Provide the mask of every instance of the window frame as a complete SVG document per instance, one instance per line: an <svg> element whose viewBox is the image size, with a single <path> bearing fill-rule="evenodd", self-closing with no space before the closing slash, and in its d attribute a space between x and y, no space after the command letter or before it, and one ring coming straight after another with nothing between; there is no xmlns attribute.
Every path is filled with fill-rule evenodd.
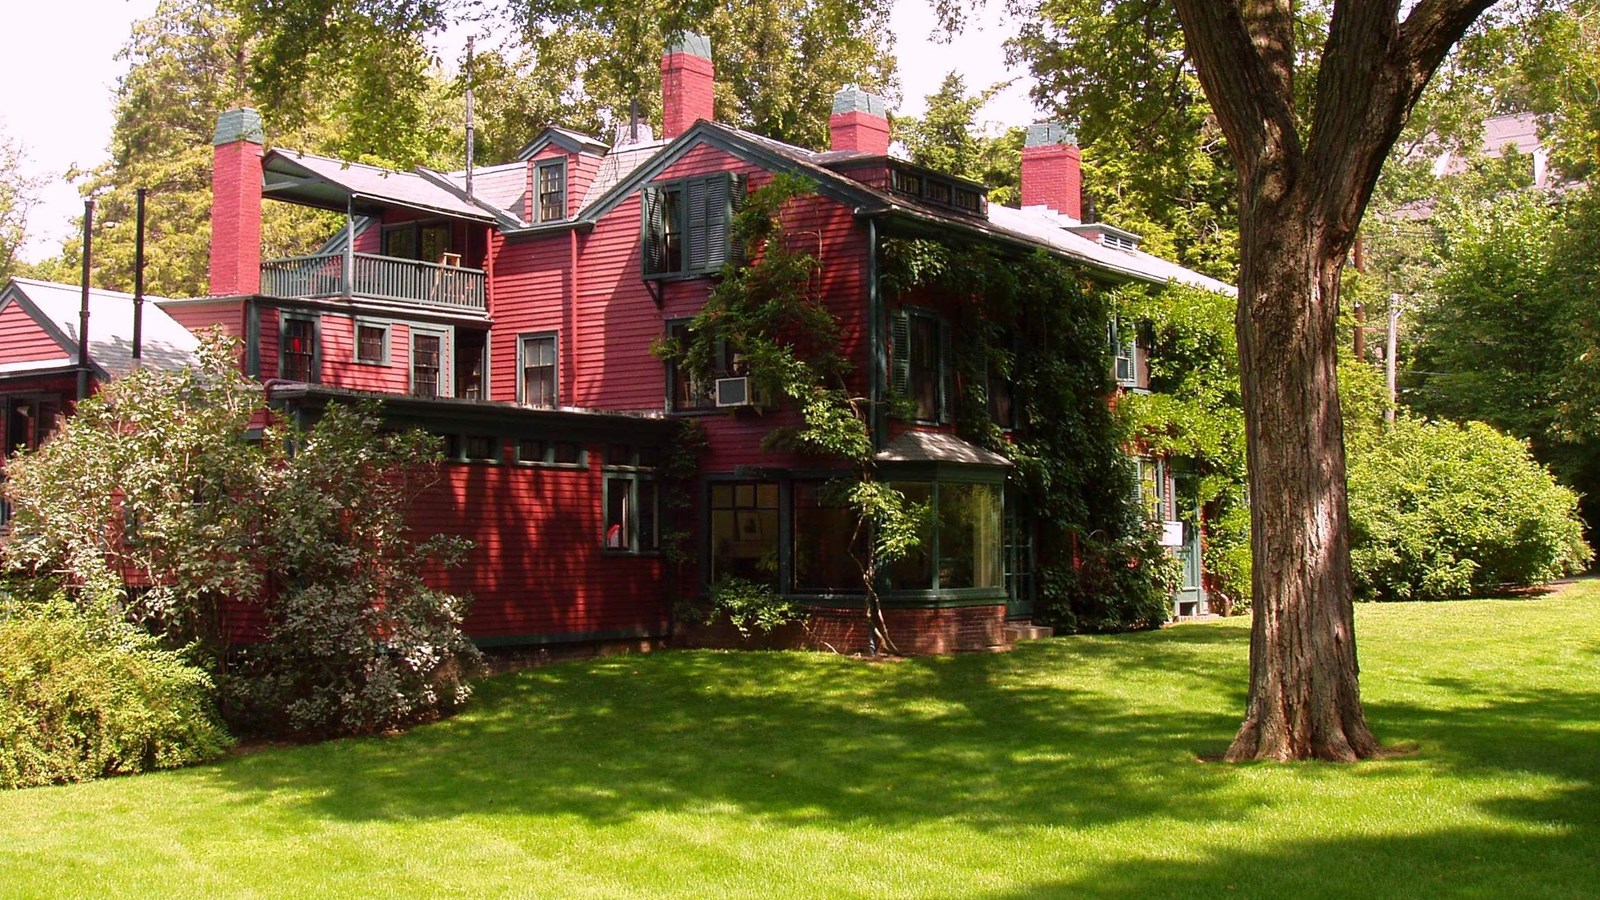
<svg viewBox="0 0 1600 900"><path fill-rule="evenodd" d="M442 259L429 259L424 256L424 246L423 233L424 229L443 229L446 235L446 248L442 253L447 254L462 252L455 249L455 223L448 219L421 219L400 223L380 225L379 254L386 258L440 264ZM391 235L406 232L411 233L412 256L397 256L389 253L389 240Z"/></svg>
<svg viewBox="0 0 1600 900"><path fill-rule="evenodd" d="M516 392L518 405L540 409L557 409L561 408L560 335L559 331L523 332L517 335L517 345ZM553 401L550 406L534 406L529 403L526 394L526 371L527 347L531 341L550 340L552 349L552 389Z"/></svg>
<svg viewBox="0 0 1600 900"><path fill-rule="evenodd" d="M935 380L935 406L932 418L923 418L913 414L907 421L925 424L948 424L953 422L954 391L950 323L934 310L912 306L903 306L890 312L889 382L891 395L913 401L911 346L913 320L933 324L934 355L933 376Z"/></svg>
<svg viewBox="0 0 1600 900"><path fill-rule="evenodd" d="M747 178L731 171L653 182L640 189L641 229L641 271L646 280L668 280L705 277L720 272L725 264L737 261L741 254L733 235L733 218L742 209L747 189ZM652 206L662 201L651 199L675 192L678 196L674 220L675 232L670 232L664 214L661 218L659 239L653 229L656 219ZM697 187L707 191L726 190L719 213L713 213L708 206L703 217L694 215L693 192ZM670 233L678 234L677 259L669 259L666 237ZM695 265L697 236L704 244L705 261ZM721 228L720 238L712 229ZM659 266L652 262L659 258Z"/></svg>
<svg viewBox="0 0 1600 900"><path fill-rule="evenodd" d="M666 409L669 413L690 415L721 412L716 405L715 392L715 382L718 378L725 377L734 369L728 355L726 345L719 340L717 347L717 356L715 368L704 393L701 404L680 406L677 399L679 382L684 378L682 363L671 360L664 360L665 371ZM681 317L664 320L665 339L688 341L691 337L689 328L692 318ZM673 331L682 328L683 338L674 337Z"/></svg>
<svg viewBox="0 0 1600 900"><path fill-rule="evenodd" d="M559 441L546 438L524 437L508 438L508 444L514 444L513 462L522 466L573 469L587 469L589 465L589 451L586 442L567 440ZM568 444L576 447L577 455L577 462L556 462L556 448L558 444ZM534 441L540 442L543 446L540 458L536 460L525 459L522 454L523 444Z"/></svg>
<svg viewBox="0 0 1600 900"><path fill-rule="evenodd" d="M536 161L533 184L534 195L532 207L533 223L538 224L561 222L568 219L568 197L567 160L563 158ZM559 189L560 204L558 216L545 216L544 202L546 194L544 180L547 172L557 172L560 180Z"/></svg>
<svg viewBox="0 0 1600 900"><path fill-rule="evenodd" d="M322 348L321 314L317 312L295 311L279 309L278 345L278 362L277 373L279 378L294 381L285 375L285 361L288 355L286 336L289 322L304 323L310 326L310 339L311 348L308 377L301 383L312 384L321 384Z"/></svg>
<svg viewBox="0 0 1600 900"><path fill-rule="evenodd" d="M363 317L356 317L352 320L353 360L356 364L370 366L388 366L392 364L393 321ZM378 360L363 359L361 355L361 328L375 328L381 330L383 335L381 354Z"/></svg>
<svg viewBox="0 0 1600 900"><path fill-rule="evenodd" d="M454 340L454 329L449 326L410 324L409 329L409 355L407 369L408 378L407 395L423 399L447 399L454 396L453 344ZM419 336L439 337L440 341L440 354L435 391L430 397L417 394L417 362L416 343Z"/></svg>
<svg viewBox="0 0 1600 900"><path fill-rule="evenodd" d="M662 489L657 467L640 465L639 448L634 445L626 445L626 463L606 462L602 464L601 546L603 554L622 556L655 556L661 553L662 521ZM614 547L610 541L610 509L614 482L625 486L621 543ZM648 485L653 533L647 543L643 540L640 509Z"/></svg>
<svg viewBox="0 0 1600 900"><path fill-rule="evenodd" d="M1113 376L1118 386L1126 388L1139 388L1139 349L1137 340L1138 334L1137 324L1131 321L1124 322L1120 317L1113 316L1108 326L1108 341L1113 363Z"/></svg>

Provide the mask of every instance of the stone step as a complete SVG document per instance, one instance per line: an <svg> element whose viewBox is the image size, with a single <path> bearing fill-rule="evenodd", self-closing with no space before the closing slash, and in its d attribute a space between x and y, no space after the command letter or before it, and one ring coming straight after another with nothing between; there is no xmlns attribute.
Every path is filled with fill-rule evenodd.
<svg viewBox="0 0 1600 900"><path fill-rule="evenodd" d="M1008 623L1005 627L1007 642L1013 642L1048 638L1053 636L1053 628L1046 626L1041 626L1025 623Z"/></svg>

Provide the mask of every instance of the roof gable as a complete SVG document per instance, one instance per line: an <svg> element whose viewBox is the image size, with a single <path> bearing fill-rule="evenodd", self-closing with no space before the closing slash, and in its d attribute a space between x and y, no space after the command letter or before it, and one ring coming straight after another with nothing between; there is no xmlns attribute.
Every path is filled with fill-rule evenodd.
<svg viewBox="0 0 1600 900"><path fill-rule="evenodd" d="M75 364L77 360L81 287L15 277L0 294L0 310L14 304L25 310L35 323L61 347L69 362ZM90 295L89 358L97 374L102 377L125 372L131 368L133 297L128 294L92 288ZM147 295L142 310L142 358L145 365L166 369L178 368L190 363L199 342L195 336L156 305L166 299Z"/></svg>
<svg viewBox="0 0 1600 900"><path fill-rule="evenodd" d="M520 161L527 161L552 144L569 153L586 153L592 155L604 155L611 147L585 134L556 126L548 127L518 152L516 159Z"/></svg>

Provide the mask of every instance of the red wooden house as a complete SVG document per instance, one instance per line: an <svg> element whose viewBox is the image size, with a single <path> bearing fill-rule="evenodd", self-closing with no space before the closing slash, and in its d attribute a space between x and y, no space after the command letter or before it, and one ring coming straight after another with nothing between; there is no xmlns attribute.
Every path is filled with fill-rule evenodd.
<svg viewBox="0 0 1600 900"><path fill-rule="evenodd" d="M742 196L780 172L799 172L816 185L785 222L813 242L822 265L819 290L843 325L866 397L906 394L917 409L909 422L883 418L873 424L882 474L914 499L932 502L938 522L924 549L893 567L886 586L887 624L900 649L924 653L1002 644L1005 622L1030 615L1032 556L1026 525L1005 503L1007 460L952 434L948 309L887 300L877 290L880 243L886 235L946 233L1054 252L1101 281L1179 279L1226 291L1226 286L1139 251L1135 235L1080 220L1078 150L1059 126L1033 126L1023 155L1023 209L990 206L984 186L892 159L884 101L863 91L843 90L835 98L830 151L813 152L714 122L711 53L706 39L686 34L670 44L663 61L664 134L626 133L612 145L556 127L544 131L511 163L459 173L386 171L264 146L260 120L252 109L229 111L217 123L210 297L162 302L169 316L191 329L218 323L246 342L248 372L268 383L273 401L305 415L342 398L379 392L393 418L443 435L451 462L445 480L421 505L427 524L474 540L471 562L439 586L475 597L467 630L485 646L649 641L668 636L673 597L733 575L764 582L810 606L812 638L843 650L862 647L859 577L848 559L846 512L825 502L821 487L832 473L812 459L764 452L760 439L794 413L750 410L747 386L734 376L710 386L679 374L651 353L652 342L683 332L730 253L729 222ZM661 460L679 418L697 418L709 442L698 482L693 532L699 563L676 577L662 555ZM260 214L264 198L342 211L349 225L321 254L288 260L260 259ZM1124 375L1136 387L1140 369L1133 349Z"/></svg>

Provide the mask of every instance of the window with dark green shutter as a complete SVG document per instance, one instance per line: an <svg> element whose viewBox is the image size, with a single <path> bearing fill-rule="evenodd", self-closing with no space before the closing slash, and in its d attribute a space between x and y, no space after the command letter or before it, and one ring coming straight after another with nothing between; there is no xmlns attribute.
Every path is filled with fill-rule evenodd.
<svg viewBox="0 0 1600 900"><path fill-rule="evenodd" d="M645 187L642 192L643 269L646 277L711 274L738 255L731 237L732 216L742 205L744 179L725 172Z"/></svg>
<svg viewBox="0 0 1600 900"><path fill-rule="evenodd" d="M890 379L891 389L896 396L909 400L913 407L912 419L928 422L949 422L954 405L953 371L949 363L951 356L949 325L936 315L922 310L903 310L892 312L890 319L891 367Z"/></svg>

